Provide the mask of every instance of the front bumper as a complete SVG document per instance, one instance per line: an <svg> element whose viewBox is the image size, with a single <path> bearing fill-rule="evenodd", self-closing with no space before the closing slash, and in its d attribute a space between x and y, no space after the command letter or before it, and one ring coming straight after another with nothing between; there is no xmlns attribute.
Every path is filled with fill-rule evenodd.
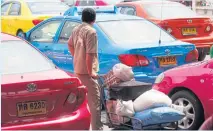
<svg viewBox="0 0 213 131"><path fill-rule="evenodd" d="M89 130L90 128L90 114L88 108L86 100L80 107L77 111L74 112L69 115L63 116L57 119L49 119L46 121L30 123L26 123L21 125L12 125L2 126L1 129L4 130Z"/></svg>

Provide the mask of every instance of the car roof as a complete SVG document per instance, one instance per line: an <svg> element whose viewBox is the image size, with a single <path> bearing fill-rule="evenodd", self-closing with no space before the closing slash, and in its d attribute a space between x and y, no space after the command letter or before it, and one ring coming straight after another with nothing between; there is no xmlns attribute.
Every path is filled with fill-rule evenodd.
<svg viewBox="0 0 213 131"><path fill-rule="evenodd" d="M127 20L142 20L145 19L140 17L128 15L119 14L105 13L98 13L96 17L96 22L111 21ZM57 16L52 18L65 18L63 17L68 18L74 18L78 20L81 20L81 15L77 15L79 16Z"/></svg>
<svg viewBox="0 0 213 131"><path fill-rule="evenodd" d="M1 33L1 41L15 40L22 40L20 38L7 34L3 33Z"/></svg>
<svg viewBox="0 0 213 131"><path fill-rule="evenodd" d="M129 3L136 4L134 3L141 4L146 4L144 3L151 4L160 4L164 3L171 4L178 3L174 1L162 0L139 0L137 1L127 2L123 2L125 5L125 3ZM121 2L121 4L122 4L122 3Z"/></svg>
<svg viewBox="0 0 213 131"><path fill-rule="evenodd" d="M8 2L16 1L19 2L62 2L59 0L8 0L4 1L5 3Z"/></svg>

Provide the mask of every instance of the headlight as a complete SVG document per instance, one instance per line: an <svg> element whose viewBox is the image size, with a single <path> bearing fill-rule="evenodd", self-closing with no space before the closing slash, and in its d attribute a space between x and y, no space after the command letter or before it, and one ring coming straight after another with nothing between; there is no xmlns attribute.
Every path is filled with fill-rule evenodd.
<svg viewBox="0 0 213 131"><path fill-rule="evenodd" d="M162 74L158 75L155 81L155 84L161 83L164 78L164 73L160 73Z"/></svg>

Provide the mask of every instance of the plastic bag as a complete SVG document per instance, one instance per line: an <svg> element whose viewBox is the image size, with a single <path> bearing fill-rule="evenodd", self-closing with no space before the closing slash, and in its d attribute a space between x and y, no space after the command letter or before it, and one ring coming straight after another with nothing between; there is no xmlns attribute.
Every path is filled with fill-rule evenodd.
<svg viewBox="0 0 213 131"><path fill-rule="evenodd" d="M116 115L116 111L117 101L113 100L107 100L106 103L108 113L109 111L109 116L110 118L109 119L111 120L112 124L119 125L122 123L124 123L130 121L130 119L126 118L123 117L118 115L117 113Z"/></svg>
<svg viewBox="0 0 213 131"><path fill-rule="evenodd" d="M113 66L113 74L118 78L125 82L125 81L129 81L133 79L134 79L134 74L131 67L127 66L123 64L120 63Z"/></svg>
<svg viewBox="0 0 213 131"><path fill-rule="evenodd" d="M148 109L156 107L169 106L172 104L172 100L166 95L163 93L153 89L150 90L144 93L137 98L136 99L133 103L134 108L135 112L140 112L145 110Z"/></svg>
<svg viewBox="0 0 213 131"><path fill-rule="evenodd" d="M180 120L186 116L181 112L174 109L170 107L160 107L158 108L150 109L140 112L135 113L134 119L135 118L137 119L132 120L133 128L139 130L137 129L141 129L141 125L140 124L137 120L138 119L142 121L144 127L145 126L157 124L161 124L166 123L176 122Z"/></svg>
<svg viewBox="0 0 213 131"><path fill-rule="evenodd" d="M117 100L116 110L116 114L120 115L121 116L131 117L134 116L135 112L134 113L133 102L131 100L127 101L125 101Z"/></svg>

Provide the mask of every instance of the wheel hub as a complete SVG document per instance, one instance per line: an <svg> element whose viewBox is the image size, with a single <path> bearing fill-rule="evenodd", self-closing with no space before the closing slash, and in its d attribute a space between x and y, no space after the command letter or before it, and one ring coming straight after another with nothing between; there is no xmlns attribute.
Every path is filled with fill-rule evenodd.
<svg viewBox="0 0 213 131"><path fill-rule="evenodd" d="M190 101L185 98L180 98L176 100L175 100L174 104L179 105L184 107L183 113L186 115L183 119L179 121L179 123L178 127L182 129L189 129L193 124L195 120L195 111L194 107Z"/></svg>

